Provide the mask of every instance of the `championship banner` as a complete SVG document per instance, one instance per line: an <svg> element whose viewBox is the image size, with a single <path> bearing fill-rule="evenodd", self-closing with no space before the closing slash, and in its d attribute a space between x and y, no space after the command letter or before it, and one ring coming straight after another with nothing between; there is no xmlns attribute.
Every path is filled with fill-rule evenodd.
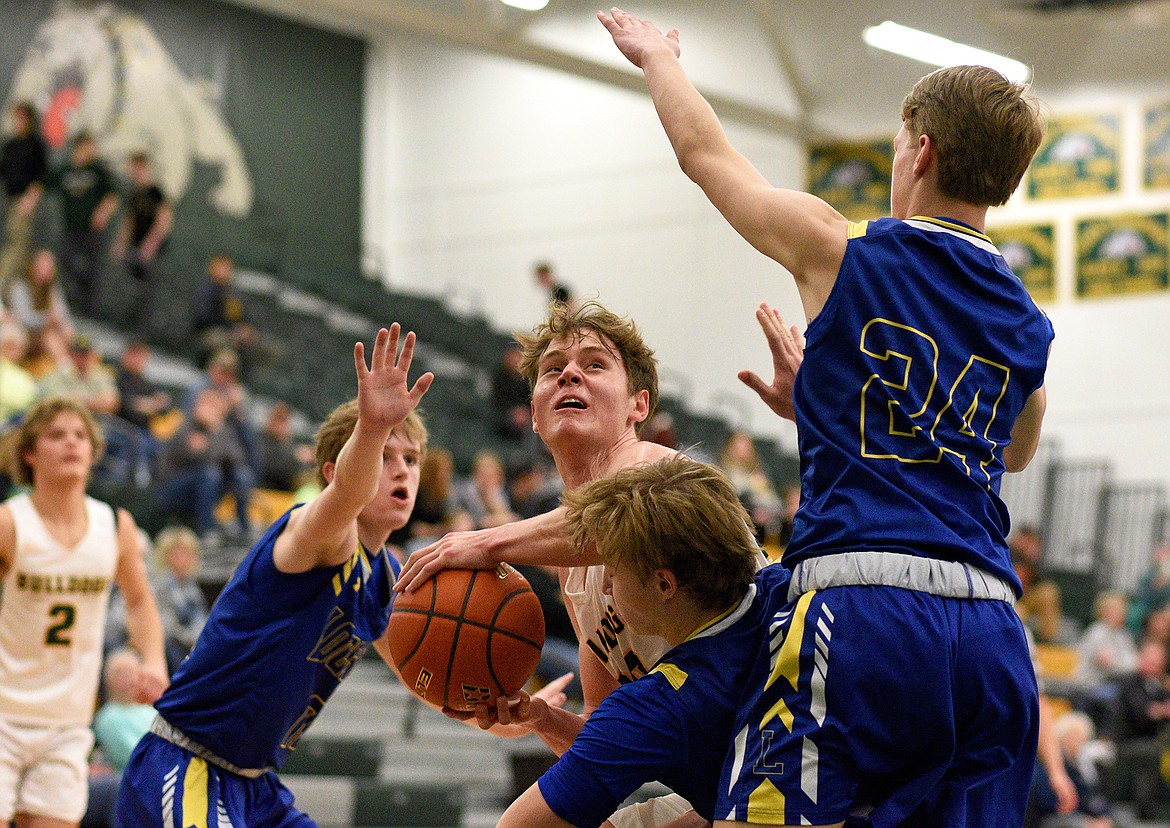
<svg viewBox="0 0 1170 828"><path fill-rule="evenodd" d="M1031 199L1053 199L1091 196L1115 192L1119 186L1120 116L1114 114L1055 116L1048 121L1048 131L1030 168L1028 194Z"/></svg>
<svg viewBox="0 0 1170 828"><path fill-rule="evenodd" d="M1170 213L1147 215L1124 215L1085 220L1077 224L1077 294L1081 297L1116 296L1167 289L1170 270Z"/></svg>
<svg viewBox="0 0 1170 828"><path fill-rule="evenodd" d="M810 149L809 178L809 192L822 198L851 221L863 221L888 215L890 211L891 173L894 146L890 140L867 143L834 144L815 146Z"/></svg>
<svg viewBox="0 0 1170 828"><path fill-rule="evenodd" d="M1050 302L1056 299L1055 272L1055 250L1053 225L1049 223L989 228L988 233L1011 269L1022 282L1036 302Z"/></svg>
<svg viewBox="0 0 1170 828"><path fill-rule="evenodd" d="M1157 189L1170 188L1170 102L1157 107L1152 107L1146 111L1144 121L1144 183L1146 188Z"/></svg>

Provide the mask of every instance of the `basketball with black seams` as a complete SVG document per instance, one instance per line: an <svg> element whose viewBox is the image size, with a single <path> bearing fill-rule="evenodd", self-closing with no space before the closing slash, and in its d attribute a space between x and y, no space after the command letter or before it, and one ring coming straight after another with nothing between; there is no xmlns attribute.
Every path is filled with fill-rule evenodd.
<svg viewBox="0 0 1170 828"><path fill-rule="evenodd" d="M539 661L545 634L545 623L538 598L523 575L505 563L491 570L444 569L412 592L397 595L386 632L390 652L406 686L427 703L468 712L481 703L490 703L500 696L513 696L531 678Z"/></svg>

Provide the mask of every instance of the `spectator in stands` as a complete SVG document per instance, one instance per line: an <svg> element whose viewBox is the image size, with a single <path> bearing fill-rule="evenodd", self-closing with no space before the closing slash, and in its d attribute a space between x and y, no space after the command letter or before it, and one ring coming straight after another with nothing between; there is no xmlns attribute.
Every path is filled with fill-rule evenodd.
<svg viewBox="0 0 1170 828"><path fill-rule="evenodd" d="M1107 591L1097 596L1094 603L1095 620L1086 630L1076 645L1078 654L1075 682L1088 697L1104 702L1116 697L1116 688L1113 682L1121 676L1135 671L1137 659L1137 649L1132 634L1126 626L1127 598L1123 592Z"/></svg>
<svg viewBox="0 0 1170 828"><path fill-rule="evenodd" d="M106 437L106 451L98 460L94 470L94 477L104 483L119 485L128 482L133 471L137 441L136 428L118 417L120 402L114 372L103 361L102 356L88 336L78 333L67 348L62 348L56 338L48 338L45 343L52 348L53 367L38 383L38 398L62 396L81 401L90 411L101 426Z"/></svg>
<svg viewBox="0 0 1170 828"><path fill-rule="evenodd" d="M736 489L742 502L755 523L757 541L763 542L768 534L775 535L782 512L782 505L773 485L760 462L751 435L740 430L729 435L720 453L718 465L727 475Z"/></svg>
<svg viewBox="0 0 1170 828"><path fill-rule="evenodd" d="M225 534L234 535L237 540L246 541L252 534L248 513L255 477L238 438L226 422L227 412L223 396L213 388L206 388L198 396L192 409L173 436L164 443L159 460L158 481L155 491L155 502L163 511L188 516L205 545L218 545L223 542ZM235 532L225 532L216 519L215 507L228 490L232 493L236 503L237 525Z"/></svg>
<svg viewBox="0 0 1170 828"><path fill-rule="evenodd" d="M10 424L24 413L36 397L36 380L22 365L27 349L28 337L21 325L13 319L0 321L0 428Z"/></svg>
<svg viewBox="0 0 1170 828"><path fill-rule="evenodd" d="M532 436L530 390L527 378L520 370L522 354L518 346L512 345L505 350L493 375L492 384L492 404L496 433L510 441L521 442Z"/></svg>
<svg viewBox="0 0 1170 828"><path fill-rule="evenodd" d="M203 361L223 349L231 349L240 356L240 376L248 379L256 365L275 363L278 353L274 345L264 337L249 320L243 298L234 285L235 267L233 259L225 254L216 254L209 259L207 265L207 278L196 294L193 325Z"/></svg>
<svg viewBox="0 0 1170 828"><path fill-rule="evenodd" d="M285 492L294 492L313 475L315 464L312 446L297 441L294 436L292 414L288 405L281 400L271 406L265 421L265 426L259 438L260 467L258 485L262 488Z"/></svg>
<svg viewBox="0 0 1170 828"><path fill-rule="evenodd" d="M60 192L64 226L64 234L61 258L66 290L70 293L70 304L86 317L94 317L98 307L98 291L105 233L119 203L113 175L99 157L97 142L91 134L83 131L75 136L68 162L47 177L47 189Z"/></svg>
<svg viewBox="0 0 1170 828"><path fill-rule="evenodd" d="M1140 633L1144 628L1149 617L1154 613L1170 604L1170 543L1162 543L1154 550L1151 560L1151 565L1140 581L1133 595L1128 614L1128 624L1132 632Z"/></svg>
<svg viewBox="0 0 1170 828"><path fill-rule="evenodd" d="M212 390L219 394L223 402L226 422L243 449L247 460L255 472L260 466L258 437L253 423L251 399L241 380L241 363L237 353L228 347L216 351L207 363L203 375L191 386L184 404L184 409L189 413L193 411L194 403L204 390Z"/></svg>
<svg viewBox="0 0 1170 828"><path fill-rule="evenodd" d="M513 464L508 473L508 480L510 499L514 510L523 520L552 511L560 505L561 486L558 481L551 478L546 467L541 463L528 459L521 459Z"/></svg>
<svg viewBox="0 0 1170 828"><path fill-rule="evenodd" d="M1167 747L1167 724L1170 720L1170 678L1166 673L1167 655L1165 646L1154 640L1145 640L1139 648L1136 671L1121 678L1116 721L1114 725L1118 768L1128 768L1133 774L1133 795L1136 814L1141 819L1153 819L1161 790L1160 765L1162 753Z"/></svg>
<svg viewBox="0 0 1170 828"><path fill-rule="evenodd" d="M93 724L95 737L110 765L119 772L124 769L136 744L147 731L155 713L152 705L141 703L142 663L140 656L132 650L124 648L113 651L106 656L103 674L106 700L97 711Z"/></svg>
<svg viewBox="0 0 1170 828"><path fill-rule="evenodd" d="M1081 632L1076 621L1064 613L1060 588L1054 581L1044 581L1034 585L1031 591L1025 594L1020 602L1023 612L1025 623L1031 632L1037 644L1054 645L1065 647L1075 647L1080 638Z"/></svg>
<svg viewBox="0 0 1170 828"><path fill-rule="evenodd" d="M466 531L474 528L470 516L459 508L455 498L454 485L455 468L452 453L444 448L432 446L428 448L420 469L419 484L414 509L409 520L403 528L391 536L392 541L401 546L407 554L415 549L430 544L450 531Z"/></svg>
<svg viewBox="0 0 1170 828"><path fill-rule="evenodd" d="M19 101L12 106L12 133L0 150L0 178L3 182L6 214L3 239L0 245L0 293L7 294L7 287L26 269L33 247L35 212L43 191L43 180L47 172L48 150L40 134L35 106L26 101Z"/></svg>
<svg viewBox="0 0 1170 828"><path fill-rule="evenodd" d="M1031 587L1040 580L1043 554L1043 537L1037 528L1027 525L1022 525L1014 531L1008 539L1009 550L1013 567L1021 581L1023 591L1026 595Z"/></svg>
<svg viewBox="0 0 1170 828"><path fill-rule="evenodd" d="M549 304L558 303L573 305L573 296L570 287L556 278L551 262L545 261L539 261L533 265L533 275L536 282L547 295Z"/></svg>
<svg viewBox="0 0 1170 828"><path fill-rule="evenodd" d="M504 468L500 458L493 452L485 450L477 453L473 461L471 477L458 483L456 495L456 507L469 515L476 529L488 528L519 520L519 516L513 511L507 489Z"/></svg>
<svg viewBox="0 0 1170 828"><path fill-rule="evenodd" d="M50 250L42 249L35 252L21 276L8 285L6 309L24 328L30 336L30 347L39 353L48 350L42 335L49 330L56 332L66 343L73 337L74 327L69 307L59 280L56 256Z"/></svg>
<svg viewBox="0 0 1170 828"><path fill-rule="evenodd" d="M118 828L115 812L118 785L133 748L148 730L155 713L153 706L139 702L139 687L142 671L141 659L132 649L121 648L112 651L106 656L103 672L103 682L106 700L98 709L92 726L96 744L105 763L99 764L91 759L87 810L80 828Z"/></svg>
<svg viewBox="0 0 1170 828"><path fill-rule="evenodd" d="M1105 792L1097 762L1109 758L1109 750L1094 739L1095 728L1091 719L1084 712L1070 711L1060 715L1053 724L1065 771L1075 787L1077 794L1076 810L1067 814L1058 814L1056 796L1049 785L1042 763L1038 763L1038 772L1035 784L1034 799L1040 828L1113 828L1112 804Z"/></svg>
<svg viewBox="0 0 1170 828"><path fill-rule="evenodd" d="M143 341L134 341L127 345L122 353L116 376L116 385L119 395L118 417L132 426L136 440L133 453L135 481L140 488L150 484L161 445L153 430L154 421L172 411L171 396L146 375L151 352Z"/></svg>
<svg viewBox="0 0 1170 828"><path fill-rule="evenodd" d="M156 287L161 273L162 257L173 229L174 213L172 206L154 180L150 158L145 152L136 152L129 157L128 166L131 189L126 200L124 217L113 250L114 258L125 262L130 276L137 287L136 295L130 296L129 312L124 324L142 335L147 332L152 314Z"/></svg>
<svg viewBox="0 0 1170 828"><path fill-rule="evenodd" d="M166 641L166 652L168 668L172 674L193 647L208 618L208 602L196 578L201 556L201 547L198 536L187 526L171 526L160 531L154 543L158 575L153 583Z"/></svg>
<svg viewBox="0 0 1170 828"><path fill-rule="evenodd" d="M643 428L642 439L659 444L681 452L682 448L679 444L678 436L673 417L669 412L659 411L653 415Z"/></svg>

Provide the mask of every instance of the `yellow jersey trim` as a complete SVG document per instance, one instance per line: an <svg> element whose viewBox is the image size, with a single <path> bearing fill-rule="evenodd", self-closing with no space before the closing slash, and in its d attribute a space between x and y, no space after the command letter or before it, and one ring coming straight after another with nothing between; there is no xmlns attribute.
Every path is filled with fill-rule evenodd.
<svg viewBox="0 0 1170 828"><path fill-rule="evenodd" d="M657 673L663 676L671 685L676 691L680 690L688 678L688 674L683 670L672 664L666 663L662 663L650 670L651 674Z"/></svg>
<svg viewBox="0 0 1170 828"><path fill-rule="evenodd" d="M992 241L989 236L981 232L972 229L966 226L934 217L920 216L913 216L910 220L920 221L929 223L981 239L988 242Z"/></svg>
<svg viewBox="0 0 1170 828"><path fill-rule="evenodd" d="M865 236L867 232L869 220L858 222L848 222L847 229L847 240Z"/></svg>

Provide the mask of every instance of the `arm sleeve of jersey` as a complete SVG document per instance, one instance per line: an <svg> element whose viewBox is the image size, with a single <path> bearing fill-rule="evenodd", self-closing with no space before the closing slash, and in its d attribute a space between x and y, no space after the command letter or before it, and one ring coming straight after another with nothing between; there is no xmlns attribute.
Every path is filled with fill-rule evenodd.
<svg viewBox="0 0 1170 828"><path fill-rule="evenodd" d="M620 687L607 697L591 716L569 750L538 782L541 792L549 806L559 817L576 826L598 826L608 818L626 798L643 784L658 778L662 770L686 760L687 753L683 729L685 722L668 683L659 675L650 675Z"/></svg>

